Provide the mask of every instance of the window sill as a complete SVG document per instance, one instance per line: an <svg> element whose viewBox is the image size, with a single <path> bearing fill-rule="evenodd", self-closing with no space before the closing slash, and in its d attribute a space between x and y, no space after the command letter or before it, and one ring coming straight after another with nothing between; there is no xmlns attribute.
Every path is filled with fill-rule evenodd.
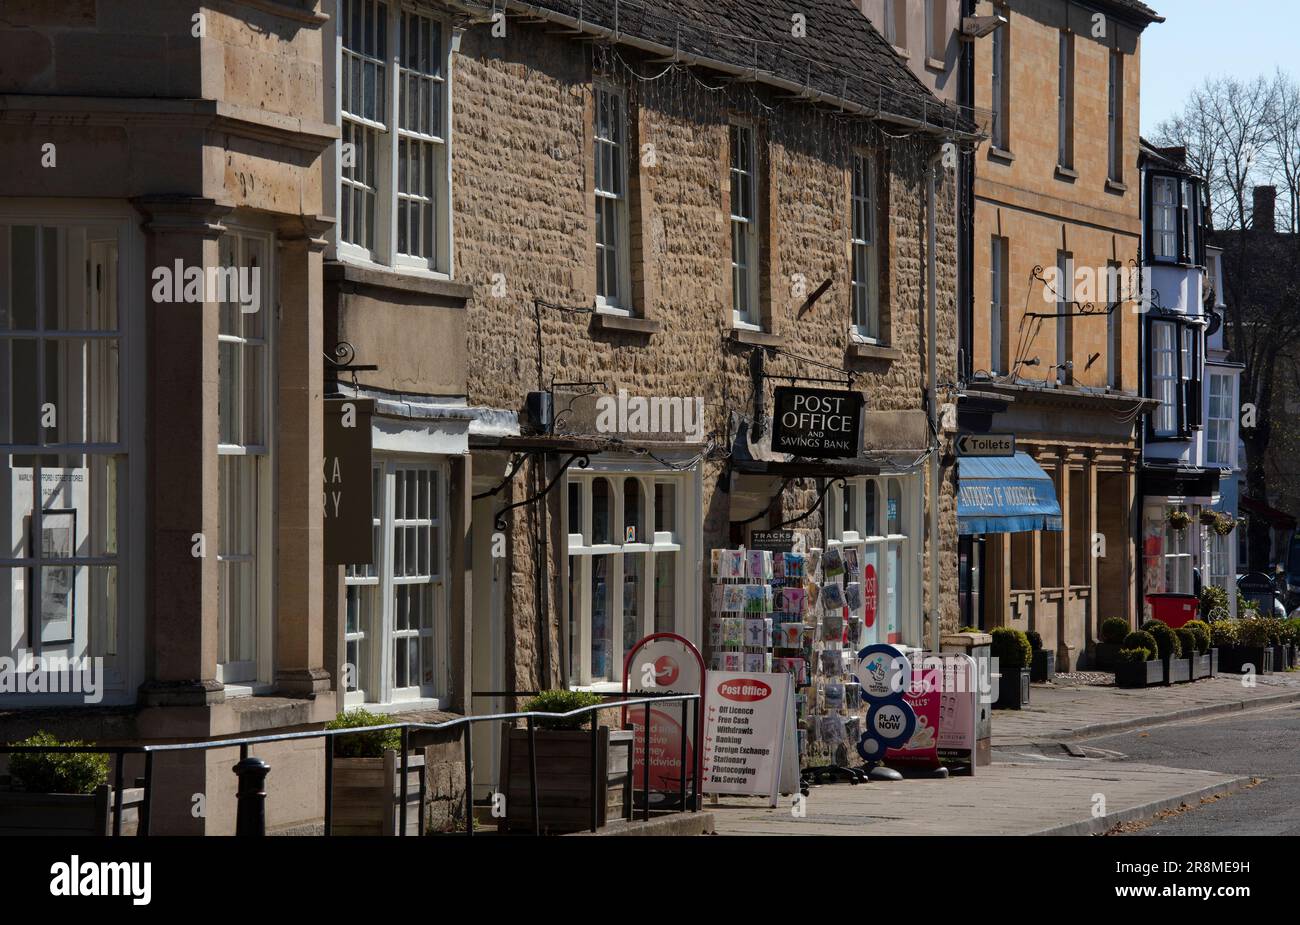
<svg viewBox="0 0 1300 925"><path fill-rule="evenodd" d="M1071 168L1058 163L1055 167L1054 178L1073 183L1078 179L1079 175L1076 171Z"/></svg>
<svg viewBox="0 0 1300 925"><path fill-rule="evenodd" d="M941 73L946 70L946 66L944 60L926 55L924 65L927 69Z"/></svg>
<svg viewBox="0 0 1300 925"><path fill-rule="evenodd" d="M592 328L598 331L637 334L648 337L657 333L660 328L660 323L653 320L598 309L594 312L591 324Z"/></svg>
<svg viewBox="0 0 1300 925"><path fill-rule="evenodd" d="M730 333L731 340L744 344L781 348L788 346L787 338L758 330L753 330L746 328L733 328Z"/></svg>
<svg viewBox="0 0 1300 925"><path fill-rule="evenodd" d="M1128 190L1127 185L1120 181L1107 178L1105 185L1105 191L1118 194L1125 194Z"/></svg>
<svg viewBox="0 0 1300 925"><path fill-rule="evenodd" d="M441 297L465 303L473 296L474 289L470 284L456 282L443 275L409 269L392 268L377 264L367 264L345 257L336 261L327 261L322 269L325 283L335 282L344 292L354 292L361 287L401 291Z"/></svg>
<svg viewBox="0 0 1300 925"><path fill-rule="evenodd" d="M850 342L848 350L850 359L854 361L883 361L890 362L902 359L902 350L887 345L858 342Z"/></svg>
<svg viewBox="0 0 1300 925"><path fill-rule="evenodd" d="M901 46L894 44L890 44L896 54L905 60L910 59L910 52L906 46Z"/></svg>
<svg viewBox="0 0 1300 925"><path fill-rule="evenodd" d="M987 155L989 159L1003 162L1007 164L1013 163L1015 158L1014 154L1008 149L991 146Z"/></svg>

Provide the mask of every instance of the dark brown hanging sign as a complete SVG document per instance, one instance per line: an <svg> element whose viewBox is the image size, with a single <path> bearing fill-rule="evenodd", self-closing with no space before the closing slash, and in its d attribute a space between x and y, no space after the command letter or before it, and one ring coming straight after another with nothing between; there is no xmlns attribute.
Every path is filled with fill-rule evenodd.
<svg viewBox="0 0 1300 925"><path fill-rule="evenodd" d="M324 549L326 562L332 564L364 565L373 563L371 424L373 401L358 399L326 399L325 404L323 501L324 505Z"/></svg>
<svg viewBox="0 0 1300 925"><path fill-rule="evenodd" d="M781 386L774 389L774 402L772 444L773 451L814 458L845 458L858 456L861 443L861 424L863 395L857 391L820 389L790 386Z"/></svg>

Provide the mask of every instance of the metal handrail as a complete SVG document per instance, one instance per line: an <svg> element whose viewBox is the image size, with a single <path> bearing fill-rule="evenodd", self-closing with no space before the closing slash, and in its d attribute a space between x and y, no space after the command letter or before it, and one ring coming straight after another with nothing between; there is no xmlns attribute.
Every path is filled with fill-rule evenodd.
<svg viewBox="0 0 1300 925"><path fill-rule="evenodd" d="M681 737L681 769L680 776L681 812L695 812L700 794L700 727L702 720L699 694L652 694L578 708L564 713L529 711L464 716L437 723L404 722L340 729L327 729L154 745L20 745L0 743L0 754L33 753L105 754L115 756L113 836L120 836L125 755L145 755L144 792L137 835L149 835L153 785L153 755L159 753L240 747L240 761L233 769L240 780L236 835L265 835L263 780L271 768L263 760L250 757L250 747L259 744L350 735L393 729L401 729L402 745L400 780L399 835L406 836L410 732L438 732L462 726L466 772L466 835L473 835L473 784L472 729L474 723L525 720L528 728L530 789L534 834L541 834L536 761L536 727L539 720L574 719L602 710L640 706L645 708L644 736L643 819L649 819L650 774L649 769L651 704L679 701L682 705L682 730L687 728L687 708L690 704L696 747L692 769L692 791L687 800L685 736ZM599 828L598 781L598 723L592 720L592 778L591 831ZM325 835L332 834L334 748L325 748ZM245 792L246 777L252 781ZM423 798L419 813L423 820Z"/></svg>

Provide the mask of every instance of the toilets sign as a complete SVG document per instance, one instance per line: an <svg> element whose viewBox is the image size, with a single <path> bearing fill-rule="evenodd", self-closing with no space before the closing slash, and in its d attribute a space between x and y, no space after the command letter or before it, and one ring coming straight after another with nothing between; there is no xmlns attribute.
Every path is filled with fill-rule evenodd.
<svg viewBox="0 0 1300 925"><path fill-rule="evenodd" d="M774 391L772 450L804 457L827 458L844 458L858 456L860 444L863 395L856 391L815 389L799 387L776 387Z"/></svg>

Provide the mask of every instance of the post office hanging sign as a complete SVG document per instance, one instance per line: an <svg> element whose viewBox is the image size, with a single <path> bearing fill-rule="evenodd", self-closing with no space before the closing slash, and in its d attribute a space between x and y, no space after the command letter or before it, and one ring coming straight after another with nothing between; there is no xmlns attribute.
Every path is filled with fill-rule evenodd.
<svg viewBox="0 0 1300 925"><path fill-rule="evenodd" d="M819 389L788 386L774 388L772 450L804 457L827 458L857 457L860 448L863 395L856 391Z"/></svg>

